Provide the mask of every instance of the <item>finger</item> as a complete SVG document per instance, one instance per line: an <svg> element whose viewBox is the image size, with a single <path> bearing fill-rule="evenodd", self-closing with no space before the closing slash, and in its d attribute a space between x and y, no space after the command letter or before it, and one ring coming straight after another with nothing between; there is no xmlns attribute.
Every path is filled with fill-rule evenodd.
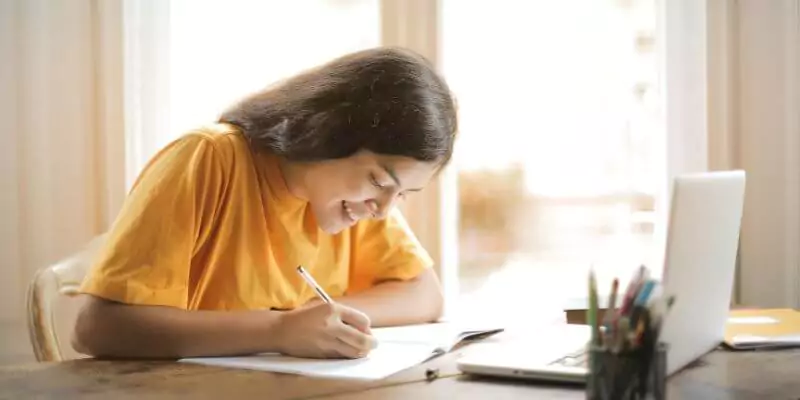
<svg viewBox="0 0 800 400"><path fill-rule="evenodd" d="M371 333L370 327L371 323L367 315L355 309L343 306L338 306L338 313L341 320L345 323L353 327L362 332L367 333Z"/></svg>
<svg viewBox="0 0 800 400"><path fill-rule="evenodd" d="M359 349L335 337L327 347L327 352L331 358L348 358L350 359L363 358L368 352Z"/></svg>
<svg viewBox="0 0 800 400"><path fill-rule="evenodd" d="M350 326L343 324L342 323L336 333L336 337L343 342L355 348L360 352L368 352L376 347L377 342L373 336L365 334Z"/></svg>

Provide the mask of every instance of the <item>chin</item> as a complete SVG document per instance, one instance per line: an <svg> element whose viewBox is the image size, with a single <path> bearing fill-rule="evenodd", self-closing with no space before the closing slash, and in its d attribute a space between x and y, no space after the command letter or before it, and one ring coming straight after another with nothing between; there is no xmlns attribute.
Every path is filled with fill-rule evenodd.
<svg viewBox="0 0 800 400"><path fill-rule="evenodd" d="M326 233L332 235L337 234L350 227L344 220L331 215L327 215L326 218L322 218L318 220L318 225L321 230Z"/></svg>
<svg viewBox="0 0 800 400"><path fill-rule="evenodd" d="M348 227L346 225L333 223L332 224L328 224L320 225L320 229L326 233L332 235L337 234L341 232Z"/></svg>

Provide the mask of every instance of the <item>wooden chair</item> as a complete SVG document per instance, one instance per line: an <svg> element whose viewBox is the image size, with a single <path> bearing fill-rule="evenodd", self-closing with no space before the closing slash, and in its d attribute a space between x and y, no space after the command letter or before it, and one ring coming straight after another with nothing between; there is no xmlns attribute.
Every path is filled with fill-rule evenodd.
<svg viewBox="0 0 800 400"><path fill-rule="evenodd" d="M59 340L57 321L64 318L58 318L55 313L64 309L58 305L69 297L75 298L79 293L79 288L86 273L97 252L104 241L104 234L95 238L81 251L55 264L37 271L28 288L27 295L27 319L29 335L36 359L40 362L62 361L66 358ZM72 319L65 324L70 332L74 323L74 314Z"/></svg>

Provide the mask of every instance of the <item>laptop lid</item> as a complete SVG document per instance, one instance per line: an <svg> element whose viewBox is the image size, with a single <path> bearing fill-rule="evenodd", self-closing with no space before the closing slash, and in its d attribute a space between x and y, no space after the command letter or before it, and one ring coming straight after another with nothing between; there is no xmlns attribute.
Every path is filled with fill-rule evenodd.
<svg viewBox="0 0 800 400"><path fill-rule="evenodd" d="M745 174L742 170L681 175L674 182L664 263L665 267L662 278L666 292L675 295L677 300L665 320L662 330L662 340L669 344L667 373L671 374L718 346L723 339L726 320L729 312L733 287L745 188Z"/></svg>

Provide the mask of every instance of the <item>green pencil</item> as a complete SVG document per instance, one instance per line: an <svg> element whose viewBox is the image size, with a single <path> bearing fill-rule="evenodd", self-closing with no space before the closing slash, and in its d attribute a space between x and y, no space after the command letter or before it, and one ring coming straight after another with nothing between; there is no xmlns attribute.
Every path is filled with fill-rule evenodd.
<svg viewBox="0 0 800 400"><path fill-rule="evenodd" d="M594 270L591 268L589 275L589 299L588 322L591 328L591 340L593 345L599 345L600 334L599 334L597 313L598 311L598 300L596 280Z"/></svg>

